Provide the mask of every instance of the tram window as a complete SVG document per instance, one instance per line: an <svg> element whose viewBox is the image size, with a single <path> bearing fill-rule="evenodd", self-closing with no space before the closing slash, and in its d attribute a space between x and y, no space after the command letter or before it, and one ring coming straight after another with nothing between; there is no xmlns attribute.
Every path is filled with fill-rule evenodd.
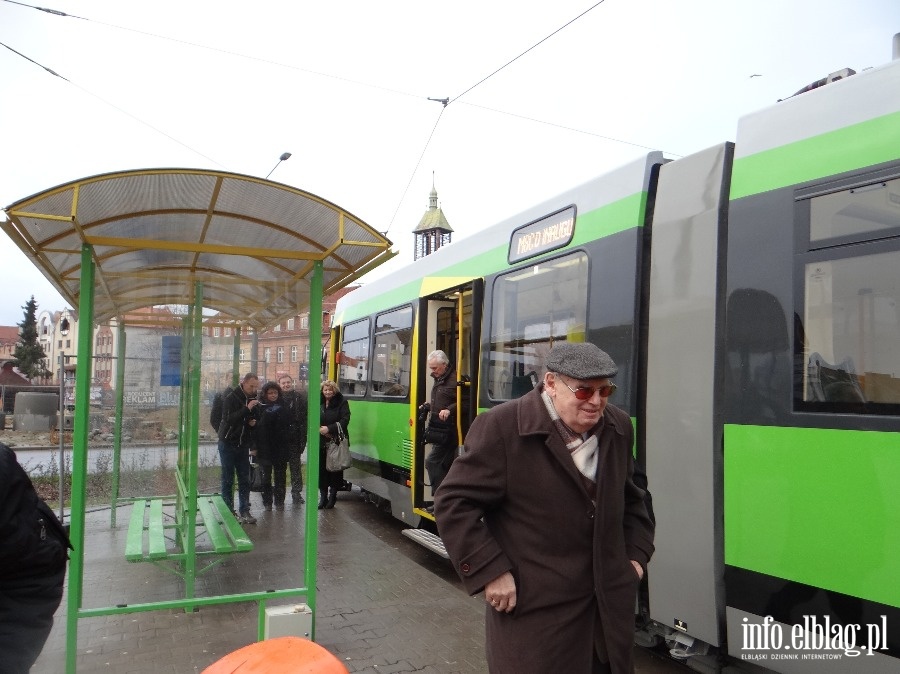
<svg viewBox="0 0 900 674"><path fill-rule="evenodd" d="M406 397L409 387L412 330L412 308L408 306L376 316L375 333L375 348L371 367L372 379L372 392L374 396L389 397Z"/></svg>
<svg viewBox="0 0 900 674"><path fill-rule="evenodd" d="M900 231L900 178L891 180L881 181L817 197L810 201L811 214L810 223L810 242L816 242L836 238L848 240L864 240Z"/></svg>
<svg viewBox="0 0 900 674"><path fill-rule="evenodd" d="M900 409L900 297L900 237L886 238L860 243L858 237L854 245L836 245L821 251L801 255L803 279L803 320L797 335L798 370L797 406L800 410L871 414L897 414ZM853 236L863 232L881 232L886 221L873 206L871 195L880 190L847 191L812 199L810 214L811 247L815 236ZM841 200L843 214L853 214L852 219L836 218L834 205L838 196ZM835 230L837 220L846 221ZM817 206L819 199L826 202L824 206ZM895 218L894 225L900 225L900 218ZM888 194L881 193L882 202ZM827 223L817 222L824 217Z"/></svg>
<svg viewBox="0 0 900 674"><path fill-rule="evenodd" d="M588 276L588 257L581 252L518 269L496 279L492 289L491 344L487 377L489 397L494 400L505 400L521 396L543 377L547 355L554 344L563 341L585 341Z"/></svg>
<svg viewBox="0 0 900 674"><path fill-rule="evenodd" d="M343 339L338 357L338 384L344 395L357 396L365 395L367 389L369 348L370 341L369 332L370 319L365 319L346 325L343 330Z"/></svg>

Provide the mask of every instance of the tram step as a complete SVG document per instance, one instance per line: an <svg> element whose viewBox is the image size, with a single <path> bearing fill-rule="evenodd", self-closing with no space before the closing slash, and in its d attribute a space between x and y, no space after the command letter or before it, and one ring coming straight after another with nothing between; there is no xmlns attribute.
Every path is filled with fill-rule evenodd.
<svg viewBox="0 0 900 674"><path fill-rule="evenodd" d="M405 529L401 532L410 539L449 560L449 556L443 543L440 537L423 529Z"/></svg>

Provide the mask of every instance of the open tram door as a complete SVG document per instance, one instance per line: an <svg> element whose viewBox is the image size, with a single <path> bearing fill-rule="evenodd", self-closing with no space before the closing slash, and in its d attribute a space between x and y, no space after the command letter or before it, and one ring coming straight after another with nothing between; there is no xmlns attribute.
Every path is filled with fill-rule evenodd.
<svg viewBox="0 0 900 674"><path fill-rule="evenodd" d="M481 326L481 312L484 283L481 278L420 298L418 315L419 327L418 359L415 368L418 376L416 408L431 400L432 380L427 364L428 355L435 350L444 350L450 361L456 382L456 421L459 447L476 413L477 397L474 388L478 380L479 350ZM427 416L420 414L416 419L413 471L412 497L414 510L428 521L435 521L430 509L433 503L433 495L425 461L432 449L431 445L424 442L423 435Z"/></svg>

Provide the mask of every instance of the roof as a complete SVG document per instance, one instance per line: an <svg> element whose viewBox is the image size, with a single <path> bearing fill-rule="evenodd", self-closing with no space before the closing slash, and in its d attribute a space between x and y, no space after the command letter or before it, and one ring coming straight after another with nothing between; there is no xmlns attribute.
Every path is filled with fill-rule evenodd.
<svg viewBox="0 0 900 674"><path fill-rule="evenodd" d="M442 230L448 232L454 232L442 211L438 205L438 197L436 189L433 187L430 193L429 203L429 207L423 215L413 233L421 233L436 229Z"/></svg>
<svg viewBox="0 0 900 674"><path fill-rule="evenodd" d="M322 198L296 188L247 175L194 169L145 169L96 175L60 185L12 204L5 209L8 220L0 225L76 310L79 306L82 245L91 245L95 266L94 322L102 322L150 306L192 304L196 284L202 284L203 308L218 312L215 323L232 323L262 329L296 315L309 305L310 278L316 261L323 262L323 295L336 291L393 256L390 241L355 215Z"/></svg>

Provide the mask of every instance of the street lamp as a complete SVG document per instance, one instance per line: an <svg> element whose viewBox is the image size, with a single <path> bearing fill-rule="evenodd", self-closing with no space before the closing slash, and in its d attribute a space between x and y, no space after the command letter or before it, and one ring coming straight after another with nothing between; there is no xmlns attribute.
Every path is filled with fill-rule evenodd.
<svg viewBox="0 0 900 674"><path fill-rule="evenodd" d="M64 474L65 470L64 451L65 407L65 364L66 360L64 348L62 346L62 340L60 340L60 351L59 355L60 369L60 396L58 429L59 435L59 458L60 462L59 471L60 523L64 522ZM63 314L59 327L59 334L64 338L68 336L70 328L70 323L68 319L68 310L66 309Z"/></svg>
<svg viewBox="0 0 900 674"><path fill-rule="evenodd" d="M279 160L273 168L265 178L268 179L281 162L288 160L292 156L290 152L285 152L280 156Z"/></svg>

